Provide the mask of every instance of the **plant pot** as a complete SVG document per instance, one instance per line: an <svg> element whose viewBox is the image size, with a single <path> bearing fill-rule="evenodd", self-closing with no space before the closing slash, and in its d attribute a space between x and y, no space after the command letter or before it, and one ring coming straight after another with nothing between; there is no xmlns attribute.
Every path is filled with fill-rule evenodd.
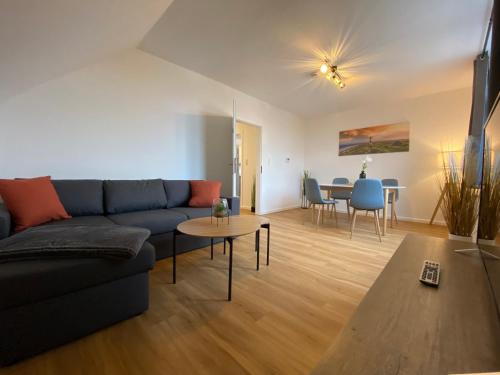
<svg viewBox="0 0 500 375"><path fill-rule="evenodd" d="M460 241L465 242L474 242L472 236L462 236L449 233L448 236L449 239L452 240Z"/></svg>
<svg viewBox="0 0 500 375"><path fill-rule="evenodd" d="M478 239L478 243L483 245L494 246L496 245L496 240L492 239L493 240L482 239Z"/></svg>
<svg viewBox="0 0 500 375"><path fill-rule="evenodd" d="M359 176L360 179L366 179L366 175L365 171L362 171Z"/></svg>

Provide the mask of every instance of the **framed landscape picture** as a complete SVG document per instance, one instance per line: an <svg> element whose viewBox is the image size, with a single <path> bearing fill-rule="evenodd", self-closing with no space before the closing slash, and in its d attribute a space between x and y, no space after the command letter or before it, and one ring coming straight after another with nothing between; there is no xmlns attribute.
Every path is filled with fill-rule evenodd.
<svg viewBox="0 0 500 375"><path fill-rule="evenodd" d="M340 131L339 136L339 156L382 153L405 152L409 151L409 122L403 122L399 123L377 125L369 127Z"/></svg>

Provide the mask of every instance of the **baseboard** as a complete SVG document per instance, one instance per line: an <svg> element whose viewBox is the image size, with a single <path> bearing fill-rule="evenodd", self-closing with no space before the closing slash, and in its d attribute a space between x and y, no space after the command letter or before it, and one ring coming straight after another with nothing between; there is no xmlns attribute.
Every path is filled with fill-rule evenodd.
<svg viewBox="0 0 500 375"><path fill-rule="evenodd" d="M269 214L279 212L290 210L300 208L300 205L294 205L292 206L284 207L270 210L262 211L257 214L262 215Z"/></svg>

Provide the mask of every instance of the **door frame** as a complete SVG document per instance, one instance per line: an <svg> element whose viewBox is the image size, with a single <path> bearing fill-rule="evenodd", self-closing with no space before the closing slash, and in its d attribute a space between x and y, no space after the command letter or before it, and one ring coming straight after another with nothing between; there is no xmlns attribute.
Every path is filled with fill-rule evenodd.
<svg viewBox="0 0 500 375"><path fill-rule="evenodd" d="M235 125L239 123L245 125L254 127L259 129L257 157L256 184L255 212L255 214L260 215L261 213L261 199L262 201L261 191L263 170L262 159L262 149L263 127L242 119L236 116ZM240 199L241 202L241 196Z"/></svg>

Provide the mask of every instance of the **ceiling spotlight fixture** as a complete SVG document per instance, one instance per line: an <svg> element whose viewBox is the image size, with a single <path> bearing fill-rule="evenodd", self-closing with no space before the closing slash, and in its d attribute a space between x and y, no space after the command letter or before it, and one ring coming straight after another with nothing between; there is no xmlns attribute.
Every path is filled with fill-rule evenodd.
<svg viewBox="0 0 500 375"><path fill-rule="evenodd" d="M342 77L339 73L336 65L332 65L327 59L320 67L319 71L320 75L324 76L326 79L330 81L336 85L341 89L342 89L346 86Z"/></svg>

